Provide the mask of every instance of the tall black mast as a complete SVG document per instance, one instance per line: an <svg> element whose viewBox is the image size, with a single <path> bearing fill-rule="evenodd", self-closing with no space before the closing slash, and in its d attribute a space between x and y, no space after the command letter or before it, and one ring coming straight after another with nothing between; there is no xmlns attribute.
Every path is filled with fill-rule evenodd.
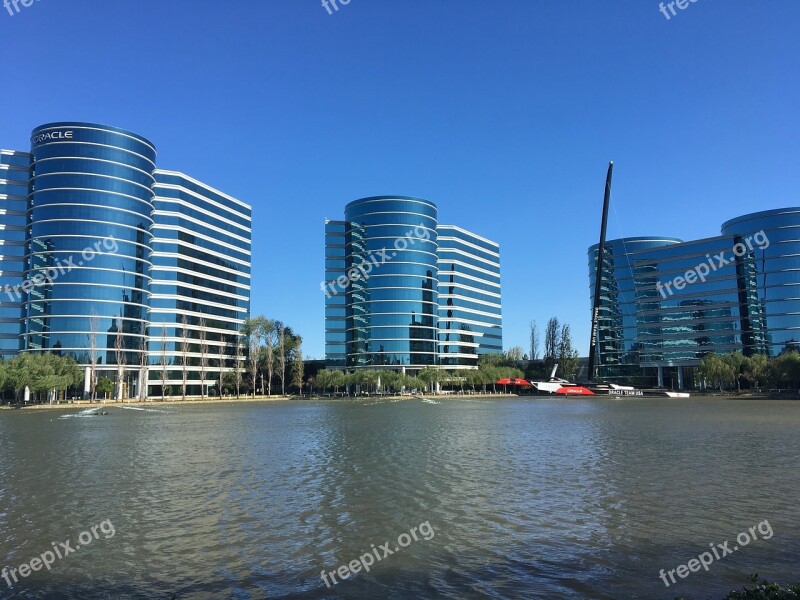
<svg viewBox="0 0 800 600"><path fill-rule="evenodd" d="M596 274L592 316L592 322L590 342L589 362L588 369L589 381L594 381L597 346L599 312L604 255L608 213L610 198L613 167L613 161L610 161L606 178L604 201L601 226L600 239L598 249Z"/></svg>

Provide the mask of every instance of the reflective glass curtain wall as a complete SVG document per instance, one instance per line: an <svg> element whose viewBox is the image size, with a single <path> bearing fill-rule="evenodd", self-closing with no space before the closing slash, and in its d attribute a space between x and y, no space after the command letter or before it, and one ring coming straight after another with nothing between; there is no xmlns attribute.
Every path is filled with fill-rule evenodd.
<svg viewBox="0 0 800 600"><path fill-rule="evenodd" d="M322 286L322 290L325 295L325 342L326 364L327 368L338 369L344 368L347 363L347 348L346 339L347 323L345 303L346 299L346 291L336 284L337 279L346 277L347 266L345 257L347 245L347 223L343 221L332 221L328 220L325 224L325 281Z"/></svg>
<svg viewBox="0 0 800 600"><path fill-rule="evenodd" d="M349 203L345 208L345 285L335 287L335 293L343 295L346 322L345 335L346 366L350 368L393 367L423 368L437 364L436 335L438 302L437 297L437 210L435 205L425 200L408 197L369 197ZM363 271L370 270L365 276L359 276L355 270L360 266Z"/></svg>
<svg viewBox="0 0 800 600"><path fill-rule="evenodd" d="M649 237L608 240L605 247L598 318L598 333L597 378L641 383L639 326L649 321L650 317L638 315L638 300L641 294L647 294L638 284L634 264L636 256L645 250L677 244L682 241L674 238ZM598 250L598 245L593 245L588 252L590 277L590 299L594 298Z"/></svg>
<svg viewBox="0 0 800 600"><path fill-rule="evenodd" d="M31 158L30 153L0 150L0 359L8 359L16 355L21 348L22 314L22 286L25 269L25 243L27 218L28 187Z"/></svg>
<svg viewBox="0 0 800 600"><path fill-rule="evenodd" d="M127 364L137 364L146 340L150 275L149 250L156 150L144 137L118 128L74 122L47 124L34 130L32 138L32 159L28 220L26 280L38 282L25 297L24 349L33 352L52 352L71 355L83 365L94 361L102 370L123 361Z"/></svg>
<svg viewBox="0 0 800 600"><path fill-rule="evenodd" d="M438 225L439 317L438 345L440 365L447 368L476 368L479 355L489 353L502 353L502 328L499 245L456 226Z"/></svg>
<svg viewBox="0 0 800 600"><path fill-rule="evenodd" d="M251 206L181 173L157 169L156 174L153 223L149 358L151 365L159 365L150 371L150 394L159 394L162 384L182 393L184 369L186 373L188 395L208 393L211 387L218 393L219 377L243 361L246 352L239 330L249 314L251 267ZM161 381L166 360L166 383Z"/></svg>
<svg viewBox="0 0 800 600"><path fill-rule="evenodd" d="M680 387L691 382L691 374L707 353L741 352L746 355L761 354L773 356L800 346L800 208L790 207L745 215L723 223L721 236L686 242L665 238L636 238L610 241L604 264L600 312L598 378L618 381L625 380L648 385L664 384ZM589 248L590 294L594 291L597 245ZM704 270L703 278L691 283L676 285L676 278Z"/></svg>
<svg viewBox="0 0 800 600"><path fill-rule="evenodd" d="M800 349L800 207L789 207L753 213L729 220L722 225L722 235L729 236L734 244L743 244L748 247L748 253L736 259L737 295L745 354L760 353L776 356L790 349ZM751 244L746 243L749 238L753 238ZM758 244L766 238L766 243Z"/></svg>
<svg viewBox="0 0 800 600"><path fill-rule="evenodd" d="M149 371L149 394L160 395L163 387L179 394L185 356L189 372L187 394L200 393L201 364L205 366L206 389L219 382L219 373L235 366L239 353L240 326L249 315L250 289L251 207L184 174L156 169L156 148L145 138L124 129L82 122L59 122L40 126L32 132L30 153L0 150L0 357L12 357L20 351L51 352L74 357L81 365L97 365L96 377L123 378L115 391L123 397L141 396L145 390L138 378ZM167 383L161 386L161 363L167 353Z"/></svg>
<svg viewBox="0 0 800 600"><path fill-rule="evenodd" d="M344 221L325 221L325 280L322 285L325 296L326 324L326 367L342 369L364 369L373 368L417 370L438 365L449 368L476 368L480 354L502 351L499 245L455 226L438 226L437 206L423 199L399 196L379 196L357 200L346 205Z"/></svg>

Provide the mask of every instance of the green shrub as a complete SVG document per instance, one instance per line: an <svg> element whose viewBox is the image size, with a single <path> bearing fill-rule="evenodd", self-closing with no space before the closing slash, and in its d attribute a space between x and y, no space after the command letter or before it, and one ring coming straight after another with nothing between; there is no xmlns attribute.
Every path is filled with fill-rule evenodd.
<svg viewBox="0 0 800 600"><path fill-rule="evenodd" d="M778 584L763 580L759 582L757 576L754 580L757 586L750 588L745 587L741 590L732 591L726 598L726 600L800 600L800 584L783 587Z"/></svg>
<svg viewBox="0 0 800 600"><path fill-rule="evenodd" d="M759 579L758 573L750 577L751 581L756 584L754 588L744 587L740 590L734 590L727 595L724 600L800 600L800 584L790 585L783 587L778 584ZM682 596L675 599L678 600L690 600Z"/></svg>

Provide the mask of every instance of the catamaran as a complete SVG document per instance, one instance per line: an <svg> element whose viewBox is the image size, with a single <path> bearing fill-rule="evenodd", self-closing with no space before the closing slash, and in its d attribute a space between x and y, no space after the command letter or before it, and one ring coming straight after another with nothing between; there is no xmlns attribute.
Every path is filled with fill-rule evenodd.
<svg viewBox="0 0 800 600"><path fill-rule="evenodd" d="M614 164L612 160L609 164L606 180L600 237L598 252L592 316L588 373L589 382L579 383L569 381L555 376L558 364L553 367L549 380L545 381L531 381L530 383L535 393L565 396L602 396L625 397L656 397L687 398L691 396L688 392L677 392L664 388L654 388L644 389L626 385L622 385L611 382L595 382L595 373L599 319L599 311L601 299L602 277L602 269L605 247L608 212L610 200L612 176Z"/></svg>
<svg viewBox="0 0 800 600"><path fill-rule="evenodd" d="M620 385L611 382L599 383L594 383L599 321L599 311L601 300L602 277L608 215L610 201L613 170L614 163L610 160L606 179L599 245L598 251L590 338L590 346L588 370L589 383L583 384L583 388L591 391L593 395L624 396L651 396L677 398L691 397L688 392L677 392L663 388L640 389L632 386Z"/></svg>

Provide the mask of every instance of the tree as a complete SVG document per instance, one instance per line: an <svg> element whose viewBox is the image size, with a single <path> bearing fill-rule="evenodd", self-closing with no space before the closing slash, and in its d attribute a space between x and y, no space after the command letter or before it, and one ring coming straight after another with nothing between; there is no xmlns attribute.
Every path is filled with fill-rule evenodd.
<svg viewBox="0 0 800 600"><path fill-rule="evenodd" d="M281 384L281 395L285 395L285 382L287 358L286 337L286 329L282 323L276 323L278 340L277 347L278 353L277 358L278 374Z"/></svg>
<svg viewBox="0 0 800 600"><path fill-rule="evenodd" d="M205 319L201 318L198 323L198 330L200 357L201 392L201 399L205 398L206 377L208 366L208 352L209 348L207 338L208 333Z"/></svg>
<svg viewBox="0 0 800 600"><path fill-rule="evenodd" d="M402 385L401 381L403 378L402 374L396 371L390 370L382 370L380 373L380 381L381 385L379 390L381 393L385 390L391 392L395 392L399 391Z"/></svg>
<svg viewBox="0 0 800 600"><path fill-rule="evenodd" d="M304 366L302 354L302 339L298 336L294 336L292 352L293 352L291 366L291 377L290 384L299 390L302 396L302 388L304 372Z"/></svg>
<svg viewBox="0 0 800 600"><path fill-rule="evenodd" d="M113 382L107 377L103 375L98 381L96 385L96 391L103 394L104 400L107 394L113 392L114 386Z"/></svg>
<svg viewBox="0 0 800 600"><path fill-rule="evenodd" d="M417 376L421 381L425 383L427 388L432 392L436 392L436 384L442 380L443 376L442 370L435 367L428 366L421 370Z"/></svg>
<svg viewBox="0 0 800 600"><path fill-rule="evenodd" d="M148 391L148 380L149 376L148 371L148 358L147 337L146 332L142 332L145 333L141 336L139 346L139 378L138 395L139 399L143 401L147 399Z"/></svg>
<svg viewBox="0 0 800 600"><path fill-rule="evenodd" d="M727 369L728 373L733 377L737 386L737 391L741 391L741 377L745 359L741 353L736 352L722 356L722 360Z"/></svg>
<svg viewBox="0 0 800 600"><path fill-rule="evenodd" d="M322 369L316 374L316 386L324 391L333 388L335 393L338 393L338 389L346 384L346 375L341 371Z"/></svg>
<svg viewBox="0 0 800 600"><path fill-rule="evenodd" d="M326 369L321 369L317 374L315 378L315 383L318 389L324 393L331 385L331 371Z"/></svg>
<svg viewBox="0 0 800 600"><path fill-rule="evenodd" d="M334 393L338 393L339 388L347 386L347 378L344 372L336 370L332 372L330 383L334 389Z"/></svg>
<svg viewBox="0 0 800 600"><path fill-rule="evenodd" d="M34 355L26 352L18 355L10 360L6 372L6 385L15 390L18 402L26 387L32 389L35 376L33 366L34 360Z"/></svg>
<svg viewBox="0 0 800 600"><path fill-rule="evenodd" d="M491 375L485 370L477 369L479 370L470 370L466 372L466 383L471 386L472 390L475 391L476 386L482 386L485 392L485 385L492 383ZM493 380L497 382L497 379Z"/></svg>
<svg viewBox="0 0 800 600"><path fill-rule="evenodd" d="M545 366L548 376L553 366L558 359L559 352L561 345L561 333L558 319L552 316L548 321L545 333L544 346L544 358Z"/></svg>
<svg viewBox="0 0 800 600"><path fill-rule="evenodd" d="M571 329L568 324L564 324L561 329L559 343L559 354L558 358L561 371L563 378L570 379L575 377L579 361L579 353L572 347L571 333Z"/></svg>
<svg viewBox="0 0 800 600"><path fill-rule="evenodd" d="M540 343L538 326L535 320L530 321L530 349L529 358L531 361L535 361L539 360L539 349Z"/></svg>
<svg viewBox="0 0 800 600"><path fill-rule="evenodd" d="M242 380L242 364L243 360L242 351L242 335L238 331L235 335L235 365L233 375L234 373L234 382L237 400L240 398L240 388Z"/></svg>
<svg viewBox="0 0 800 600"><path fill-rule="evenodd" d="M253 319L247 319L242 327L242 334L247 338L248 350L248 358L250 374L251 376L253 397L255 398L257 386L258 368L260 349L260 331L258 322Z"/></svg>
<svg viewBox="0 0 800 600"><path fill-rule="evenodd" d="M727 360L717 354L709 353L704 356L698 371L698 375L708 380L714 386L718 386L720 390L724 390L727 384L734 384L738 375L735 371L730 360Z"/></svg>
<svg viewBox="0 0 800 600"><path fill-rule="evenodd" d="M753 383L754 383L757 390L759 389L759 382L763 381L767 375L769 370L769 362L768 357L762 354L755 354L747 358L744 365L745 376Z"/></svg>
<svg viewBox="0 0 800 600"><path fill-rule="evenodd" d="M69 388L79 386L82 380L83 376L82 370L75 360L69 356L58 356L51 354L46 354L45 357L53 363L53 379L49 382L49 386L57 391L62 391L66 392Z"/></svg>
<svg viewBox="0 0 800 600"><path fill-rule="evenodd" d="M380 375L379 371L372 369L367 370L359 370L354 372L350 377L350 383L360 387L360 393L367 393L376 389Z"/></svg>
<svg viewBox="0 0 800 600"><path fill-rule="evenodd" d="M164 401L166 396L166 383L168 375L167 337L166 322L162 322L161 349L161 358L160 362L161 366L161 389L162 401Z"/></svg>
<svg viewBox="0 0 800 600"><path fill-rule="evenodd" d="M490 353L481 355L478 360L478 367L480 368L489 366L498 367L505 367L516 368L516 362L510 360L507 354Z"/></svg>
<svg viewBox="0 0 800 600"><path fill-rule="evenodd" d="M262 316L258 317L260 336L263 341L263 361L267 376L266 379L266 392L268 396L271 395L271 388L275 365L274 351L275 349L275 342L276 322ZM262 393L264 393L264 378L263 374L264 370L262 368Z"/></svg>
<svg viewBox="0 0 800 600"><path fill-rule="evenodd" d="M189 353L189 335L188 320L186 314L183 314L181 318L181 356L182 378L182 399L185 400L186 396L188 373Z"/></svg>
<svg viewBox="0 0 800 600"><path fill-rule="evenodd" d="M511 363L516 364L524 359L524 349L519 346L515 346L506 351L505 355L507 360Z"/></svg>
<svg viewBox="0 0 800 600"><path fill-rule="evenodd" d="M220 398L222 398L223 392L223 385L226 373L225 367L226 363L226 357L225 353L226 345L224 341L224 336L222 336L222 342L217 349L218 382L218 394Z"/></svg>
<svg viewBox="0 0 800 600"><path fill-rule="evenodd" d="M117 401L123 401L123 386L126 361L126 354L124 344L123 323L121 318L117 318L116 323L115 351L115 357L117 365Z"/></svg>
<svg viewBox="0 0 800 600"><path fill-rule="evenodd" d="M84 376L83 371L73 358L69 356L60 356L49 353L33 353L25 352L16 356L6 363L1 363L0 373L1 387L13 389L18 399L26 387L32 392L34 401L38 401L41 394L46 394L48 398L57 399L59 391L66 392L69 388L80 386Z"/></svg>
<svg viewBox="0 0 800 600"><path fill-rule="evenodd" d="M790 386L793 388L797 388L800 377L800 355L797 351L782 352L782 354L774 359L772 367L774 371L777 381Z"/></svg>
<svg viewBox="0 0 800 600"><path fill-rule="evenodd" d="M90 349L90 397L93 401L95 397L97 355L97 338L99 330L99 317L94 311L90 317L89 347Z"/></svg>

